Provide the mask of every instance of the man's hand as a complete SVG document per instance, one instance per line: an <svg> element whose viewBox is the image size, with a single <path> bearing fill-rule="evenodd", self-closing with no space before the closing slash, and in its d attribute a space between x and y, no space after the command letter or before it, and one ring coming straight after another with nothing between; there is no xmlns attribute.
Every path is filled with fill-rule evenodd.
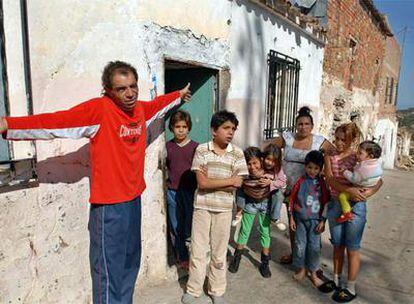
<svg viewBox="0 0 414 304"><path fill-rule="evenodd" d="M208 173L207 168L205 165L201 165L200 168L200 172L206 177L208 177Z"/></svg>
<svg viewBox="0 0 414 304"><path fill-rule="evenodd" d="M296 231L296 224L294 218L293 220L293 216L291 216L290 221L290 228L292 231Z"/></svg>
<svg viewBox="0 0 414 304"><path fill-rule="evenodd" d="M179 91L180 93L180 98L185 102L189 102L191 97L191 91L189 90L190 86L190 83L188 83L184 88Z"/></svg>
<svg viewBox="0 0 414 304"><path fill-rule="evenodd" d="M235 172L232 177L232 186L236 188L240 188L242 186L243 180L238 174L238 172Z"/></svg>
<svg viewBox="0 0 414 304"><path fill-rule="evenodd" d="M6 119L3 117L1 117L0 120L0 134L1 134L8 130L8 127Z"/></svg>
<svg viewBox="0 0 414 304"><path fill-rule="evenodd" d="M319 234L324 232L325 230L325 222L323 219L322 222L321 220L315 229L315 231Z"/></svg>

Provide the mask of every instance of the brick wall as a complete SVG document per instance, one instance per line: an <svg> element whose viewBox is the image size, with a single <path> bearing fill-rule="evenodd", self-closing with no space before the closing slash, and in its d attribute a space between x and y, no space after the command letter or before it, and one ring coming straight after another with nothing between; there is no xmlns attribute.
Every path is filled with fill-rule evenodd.
<svg viewBox="0 0 414 304"><path fill-rule="evenodd" d="M375 91L379 83L381 66L385 51L385 36L381 31L379 24L376 20L359 0L330 0L328 3L327 13L328 19L328 43L325 50L324 70L326 74L343 82L344 86L349 89L355 87ZM351 39L356 43L353 56L350 46Z"/></svg>
<svg viewBox="0 0 414 304"><path fill-rule="evenodd" d="M385 56L384 60L382 73L381 78L381 86L379 92L380 105L379 117L395 117L396 109L396 91L399 80L399 76L401 60L401 52L397 40L393 37L388 37L386 40ZM390 95L389 91L390 87L391 77L394 82L394 86L392 92L391 104L386 97L386 95ZM388 89L386 88L388 83Z"/></svg>

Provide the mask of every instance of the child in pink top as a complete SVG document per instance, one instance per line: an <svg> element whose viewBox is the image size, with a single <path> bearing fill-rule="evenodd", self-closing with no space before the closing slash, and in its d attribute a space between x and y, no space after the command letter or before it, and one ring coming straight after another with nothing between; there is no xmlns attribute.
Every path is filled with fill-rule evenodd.
<svg viewBox="0 0 414 304"><path fill-rule="evenodd" d="M264 149L263 154L263 163L265 171L273 175L273 181L270 181L270 217L271 223L275 224L279 230L284 231L287 229L287 225L281 221L280 217L280 213L284 198L283 194L286 189L287 178L282 168L282 152L280 148L273 144L270 144Z"/></svg>
<svg viewBox="0 0 414 304"><path fill-rule="evenodd" d="M357 157L358 163L353 169L353 171L347 170L343 170L343 176L351 183L359 186L368 187L375 187L382 176L382 171L381 164L379 160L381 156L382 150L378 144L372 141L364 141L358 146ZM342 213L340 217L335 220L339 223L354 219L353 218L352 210L350 202L350 195L346 192L341 192L338 197L338 199L341 205Z"/></svg>

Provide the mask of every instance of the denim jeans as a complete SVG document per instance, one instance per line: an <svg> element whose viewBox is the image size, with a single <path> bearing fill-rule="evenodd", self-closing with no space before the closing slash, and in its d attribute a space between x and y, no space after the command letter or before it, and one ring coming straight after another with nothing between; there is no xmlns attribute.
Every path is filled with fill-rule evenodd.
<svg viewBox="0 0 414 304"><path fill-rule="evenodd" d="M366 222L366 218L367 210L365 202L361 202L351 203L352 211L354 217L351 221L347 221L343 223L337 223L336 219L341 215L342 211L340 203L337 201L331 201L328 206L328 214L329 226L331 237L331 242L333 246L337 247L341 246L345 246L349 250L359 250Z"/></svg>
<svg viewBox="0 0 414 304"><path fill-rule="evenodd" d="M191 237L191 230L193 210L194 191L183 189L176 190L168 189L167 192L167 203L169 224L172 236L172 243L180 261L188 261L189 259L188 249L185 245L185 241Z"/></svg>
<svg viewBox="0 0 414 304"><path fill-rule="evenodd" d="M251 214L256 214L259 212L263 214L268 214L269 212L269 199L264 199L260 201L254 199L246 195L242 189L238 189L236 193L236 202L237 206L241 208L245 211Z"/></svg>
<svg viewBox="0 0 414 304"><path fill-rule="evenodd" d="M273 192L272 191L270 198L270 219L272 220L276 220L280 219L280 214L283 203L284 197L282 190L277 190Z"/></svg>
<svg viewBox="0 0 414 304"><path fill-rule="evenodd" d="M318 270L320 266L321 246L321 235L315 231L316 228L320 221L314 219L304 220L299 218L295 216L296 225L295 240L295 245L293 253L293 264L298 268L306 268L313 272Z"/></svg>

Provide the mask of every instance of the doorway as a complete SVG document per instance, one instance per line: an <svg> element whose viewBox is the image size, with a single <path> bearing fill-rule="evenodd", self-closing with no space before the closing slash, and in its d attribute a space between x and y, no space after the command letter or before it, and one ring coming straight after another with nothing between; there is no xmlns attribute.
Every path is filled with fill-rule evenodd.
<svg viewBox="0 0 414 304"><path fill-rule="evenodd" d="M211 118L217 106L217 79L218 71L216 70L188 63L170 60L165 60L165 94L183 88L189 81L191 84L190 89L192 93L191 102L185 104L180 108L190 113L192 121L192 129L189 136L193 140L199 143L204 143L211 140L210 123ZM168 128L169 118L168 118L165 125L166 133L166 141L170 140L174 137Z"/></svg>

